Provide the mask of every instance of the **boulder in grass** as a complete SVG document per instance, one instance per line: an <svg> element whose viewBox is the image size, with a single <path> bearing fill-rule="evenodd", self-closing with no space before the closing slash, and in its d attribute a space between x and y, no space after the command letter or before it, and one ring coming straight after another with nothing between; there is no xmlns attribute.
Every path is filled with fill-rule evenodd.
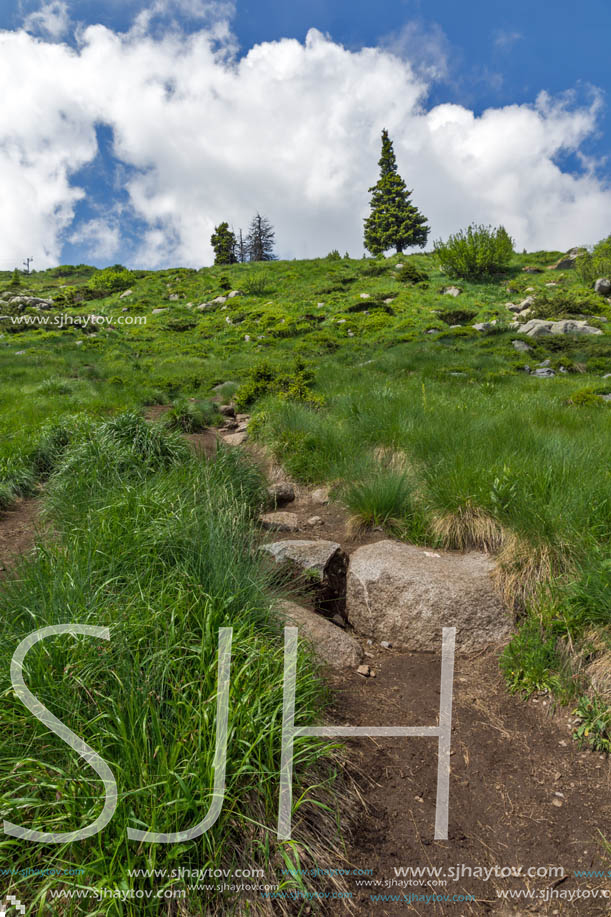
<svg viewBox="0 0 611 917"><path fill-rule="evenodd" d="M310 644L316 656L323 662L336 669L356 668L363 658L363 650L355 638L327 619L309 609L290 601L281 601L279 605L278 612L285 626L296 626L299 630L299 636Z"/></svg>
<svg viewBox="0 0 611 917"><path fill-rule="evenodd" d="M387 540L359 547L351 556L347 580L346 617L357 633L379 641L383 639L398 648L419 651L440 651L443 627L456 626L456 652L470 652L492 644L500 644L511 634L511 618L494 588L492 578L494 563L488 555L478 552L462 554L442 551L432 551L395 541Z"/></svg>
<svg viewBox="0 0 611 917"><path fill-rule="evenodd" d="M272 512L261 515L259 521L262 528L272 531L282 531L293 532L298 530L299 526L299 521L298 517L295 513L279 511L277 512Z"/></svg>

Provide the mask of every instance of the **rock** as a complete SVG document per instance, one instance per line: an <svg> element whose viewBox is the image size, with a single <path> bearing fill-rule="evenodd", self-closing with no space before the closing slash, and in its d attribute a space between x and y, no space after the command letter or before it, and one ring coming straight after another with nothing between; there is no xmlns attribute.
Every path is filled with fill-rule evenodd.
<svg viewBox="0 0 611 917"><path fill-rule="evenodd" d="M520 340L512 340L512 344L515 350L519 352L528 352L532 349L527 343Z"/></svg>
<svg viewBox="0 0 611 917"><path fill-rule="evenodd" d="M506 303L505 304L506 308L513 312L517 312L521 311L521 305L513 303L514 302L508 302Z"/></svg>
<svg viewBox="0 0 611 917"><path fill-rule="evenodd" d="M600 278L595 281L594 287L594 291L604 296L611 294L611 280L607 278Z"/></svg>
<svg viewBox="0 0 611 917"><path fill-rule="evenodd" d="M363 656L363 652L357 640L338 626L325 618L309 609L290 601L281 601L278 609L280 616L285 624L299 627L300 636L310 643L315 653L321 660L334 668L342 669L347 668L353 668L360 663Z"/></svg>
<svg viewBox="0 0 611 917"><path fill-rule="evenodd" d="M312 491L310 495L311 501L320 505L325 505L329 503L329 491L327 487L321 487Z"/></svg>
<svg viewBox="0 0 611 917"><path fill-rule="evenodd" d="M396 263L394 267L395 270L398 270L404 267L404 264L402 263Z"/></svg>
<svg viewBox="0 0 611 917"><path fill-rule="evenodd" d="M455 286L450 286L442 289L442 295L451 295L452 297L456 297L460 295L462 291L461 289Z"/></svg>
<svg viewBox="0 0 611 917"><path fill-rule="evenodd" d="M361 299L368 299L370 298L370 294L366 293L362 292L364 293L359 294Z"/></svg>
<svg viewBox="0 0 611 917"><path fill-rule="evenodd" d="M270 498L275 506L283 505L294 501L295 497L295 491L293 485L289 483L279 483L269 486L267 491Z"/></svg>
<svg viewBox="0 0 611 917"><path fill-rule="evenodd" d="M383 640L380 645L383 647L388 649L392 647L392 645L389 641Z"/></svg>
<svg viewBox="0 0 611 917"><path fill-rule="evenodd" d="M391 642L394 646L411 650L441 650L442 627L457 626L456 646L458 652L467 652L504 640L511 630L510 617L493 587L491 575L495 565L490 557L478 552L464 554L426 551L421 548L390 540L359 547L351 556L347 580L346 613L349 622L358 633Z"/></svg>
<svg viewBox="0 0 611 917"><path fill-rule="evenodd" d="M133 291L130 289L128 289L126 290L120 294L119 299L121 300L131 296Z"/></svg>
<svg viewBox="0 0 611 917"><path fill-rule="evenodd" d="M81 340L79 340L75 342L75 346L82 346L84 342Z"/></svg>
<svg viewBox="0 0 611 917"><path fill-rule="evenodd" d="M285 567L298 581L301 585L306 584L314 591L317 608L329 616L336 614L345 617L346 574L348 559L338 543L325 540L286 540L262 545L261 550L270 555L276 564Z"/></svg>
<svg viewBox="0 0 611 917"><path fill-rule="evenodd" d="M545 286L550 288L559 286L560 285L556 282L548 282L544 284L546 285Z"/></svg>
<svg viewBox="0 0 611 917"><path fill-rule="evenodd" d="M225 405L220 405L219 410L220 414L226 417L235 417L236 412L234 404L229 404Z"/></svg>
<svg viewBox="0 0 611 917"><path fill-rule="evenodd" d="M483 322L477 323L471 326L476 330L484 332L486 331L493 330L496 324L496 319L488 322Z"/></svg>
<svg viewBox="0 0 611 917"><path fill-rule="evenodd" d="M524 272L532 274L537 273L543 273L543 269L539 267L535 266L527 266L522 269L523 271Z"/></svg>
<svg viewBox="0 0 611 917"><path fill-rule="evenodd" d="M370 666L366 664L358 665L357 672L358 674L364 677L370 677L371 671Z"/></svg>
<svg viewBox="0 0 611 917"><path fill-rule="evenodd" d="M22 350L15 352L15 355L23 355L27 352L25 350Z"/></svg>
<svg viewBox="0 0 611 917"><path fill-rule="evenodd" d="M290 532L297 531L299 527L299 522L298 517L295 513L279 511L280 512L272 512L261 515L259 519L260 525L265 529L275 531L285 531Z"/></svg>
<svg viewBox="0 0 611 917"><path fill-rule="evenodd" d="M554 377L556 373L552 369L546 368L536 368L531 374L532 376L541 378Z"/></svg>
<svg viewBox="0 0 611 917"><path fill-rule="evenodd" d="M217 392L223 389L227 385L232 385L236 387L239 386L237 382L233 380L228 380L218 384L213 387L213 391Z"/></svg>
<svg viewBox="0 0 611 917"><path fill-rule="evenodd" d="M44 310L52 308L53 304L53 300L49 298L45 299L33 296L20 294L7 295L7 301L13 308L17 308L20 312L25 310L27 307Z"/></svg>
<svg viewBox="0 0 611 917"><path fill-rule="evenodd" d="M156 308L152 310L152 315L156 315L164 313L169 310L166 308Z"/></svg>
<svg viewBox="0 0 611 917"><path fill-rule="evenodd" d="M573 269L575 266L575 262L579 254L579 250L574 249L561 258L554 264L548 267L547 270L560 270Z"/></svg>
<svg viewBox="0 0 611 917"><path fill-rule="evenodd" d="M322 525L323 523L323 519L319 516L316 515L309 518L308 517L307 524L310 526L315 526Z"/></svg>
<svg viewBox="0 0 611 917"><path fill-rule="evenodd" d="M519 305L519 311L522 311L526 309L530 308L535 305L535 296L527 296Z"/></svg>
<svg viewBox="0 0 611 917"><path fill-rule="evenodd" d="M246 441L247 437L247 433L243 431L228 434L224 434L222 438L226 444L233 446L237 446L241 445Z"/></svg>
<svg viewBox="0 0 611 917"><path fill-rule="evenodd" d="M229 299L244 295L243 291L239 290L233 290L228 293L226 298Z"/></svg>
<svg viewBox="0 0 611 917"><path fill-rule="evenodd" d="M602 334L601 330L587 324L586 320L569 320L553 321L537 319L532 319L518 327L518 333L533 337L537 337L550 334L556 335L571 334Z"/></svg>
<svg viewBox="0 0 611 917"><path fill-rule="evenodd" d="M542 367L548 367L552 364L549 358L545 360L536 365Z"/></svg>
<svg viewBox="0 0 611 917"><path fill-rule="evenodd" d="M247 334L245 335L244 336L244 341L246 342L250 342L251 338L251 336Z"/></svg>
<svg viewBox="0 0 611 917"><path fill-rule="evenodd" d="M179 301L180 299L180 294L175 293L171 293L168 297L170 301Z"/></svg>
<svg viewBox="0 0 611 917"><path fill-rule="evenodd" d="M219 295L219 296L215 298L208 303L208 305L214 304L215 305L219 305L224 304L227 300L228 296Z"/></svg>

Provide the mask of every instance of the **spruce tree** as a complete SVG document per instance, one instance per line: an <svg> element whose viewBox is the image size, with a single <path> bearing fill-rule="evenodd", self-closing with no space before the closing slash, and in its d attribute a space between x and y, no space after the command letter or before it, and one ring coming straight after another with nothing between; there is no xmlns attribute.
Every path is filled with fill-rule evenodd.
<svg viewBox="0 0 611 917"><path fill-rule="evenodd" d="M405 182L398 173L393 145L385 128L382 132L382 150L379 162L380 170L380 177L376 185L369 189L371 195L371 213L365 220L364 242L367 250L376 256L394 247L397 253L402 253L405 248L417 246L424 247L430 230L426 219L410 201L412 191L408 191Z"/></svg>
<svg viewBox="0 0 611 917"><path fill-rule="evenodd" d="M248 235L246 241L246 247L250 261L267 261L274 260L275 256L273 250L275 234L269 221L264 217L257 213L251 222Z"/></svg>
<svg viewBox="0 0 611 917"><path fill-rule="evenodd" d="M236 262L236 238L234 233L230 230L227 222L223 222L214 228L215 230L211 237L210 241L215 253L214 264L231 264Z"/></svg>
<svg viewBox="0 0 611 917"><path fill-rule="evenodd" d="M236 252L238 262L242 263L247 261L247 253L246 240L244 239L242 230L240 227L239 232L237 239Z"/></svg>

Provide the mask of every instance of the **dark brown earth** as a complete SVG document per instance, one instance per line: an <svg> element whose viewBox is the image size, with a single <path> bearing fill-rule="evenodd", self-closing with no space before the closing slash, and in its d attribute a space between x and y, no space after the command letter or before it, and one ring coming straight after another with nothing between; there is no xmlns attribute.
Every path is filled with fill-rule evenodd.
<svg viewBox="0 0 611 917"><path fill-rule="evenodd" d="M7 574L19 557L29 551L34 546L36 528L39 511L39 502L33 498L28 500L19 500L10 508L0 514L0 580Z"/></svg>

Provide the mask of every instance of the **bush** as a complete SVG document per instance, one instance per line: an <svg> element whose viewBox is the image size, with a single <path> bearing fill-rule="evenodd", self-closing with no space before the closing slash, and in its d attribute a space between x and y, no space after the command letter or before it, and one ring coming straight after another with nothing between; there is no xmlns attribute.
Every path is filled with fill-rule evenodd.
<svg viewBox="0 0 611 917"><path fill-rule="evenodd" d="M448 325L456 325L470 322L476 317L477 313L475 310L463 309L455 309L447 310L439 314L439 318Z"/></svg>
<svg viewBox="0 0 611 917"><path fill-rule="evenodd" d="M450 236L446 244L439 240L434 243L434 250L442 271L451 277L470 279L480 279L500 272L508 266L513 253L513 241L504 228L473 224L467 228Z"/></svg>
<svg viewBox="0 0 611 917"><path fill-rule="evenodd" d="M578 257L575 264L576 273L583 282L590 285L597 279L601 277L611 277L611 235L596 244L591 252L586 252Z"/></svg>
<svg viewBox="0 0 611 917"><path fill-rule="evenodd" d="M372 277L381 276L387 272L388 268L386 263L374 261L370 263L367 263L361 271L361 276Z"/></svg>
<svg viewBox="0 0 611 917"><path fill-rule="evenodd" d="M203 400L189 401L182 399L177 401L166 416L167 426L171 429L178 429L186 433L193 433L200 432L217 423L220 417L217 407L213 402Z"/></svg>
<svg viewBox="0 0 611 917"><path fill-rule="evenodd" d="M238 410L243 410L251 405L262 396L270 394L279 394L288 399L302 402L319 403L321 398L310 391L310 386L314 378L314 373L301 358L296 358L293 371L288 373L279 367L273 365L266 361L262 361L254 366L250 371L248 380L238 389L235 395L235 402Z"/></svg>
<svg viewBox="0 0 611 917"><path fill-rule="evenodd" d="M245 294L252 296L260 296L270 292L271 290L265 277L266 276L256 276L247 278L243 285Z"/></svg>
<svg viewBox="0 0 611 917"><path fill-rule="evenodd" d="M529 317L543 319L552 319L572 318L576 316L589 315L596 313L601 314L604 310L604 301L594 292L575 289L560 290L554 289L535 293L535 305L531 307L532 311Z"/></svg>
<svg viewBox="0 0 611 917"><path fill-rule="evenodd" d="M98 271L89 279L87 285L88 289L93 293L102 297L125 290L132 284L134 279L132 272L124 268L120 264L115 266Z"/></svg>
<svg viewBox="0 0 611 917"><path fill-rule="evenodd" d="M394 277L402 283L411 284L427 284L429 280L429 275L424 271L419 269L416 265L409 261L407 261L402 267L394 272Z"/></svg>
<svg viewBox="0 0 611 917"><path fill-rule="evenodd" d="M341 256L338 250L334 249L327 254L326 259L326 260L330 260L334 261L341 260Z"/></svg>

